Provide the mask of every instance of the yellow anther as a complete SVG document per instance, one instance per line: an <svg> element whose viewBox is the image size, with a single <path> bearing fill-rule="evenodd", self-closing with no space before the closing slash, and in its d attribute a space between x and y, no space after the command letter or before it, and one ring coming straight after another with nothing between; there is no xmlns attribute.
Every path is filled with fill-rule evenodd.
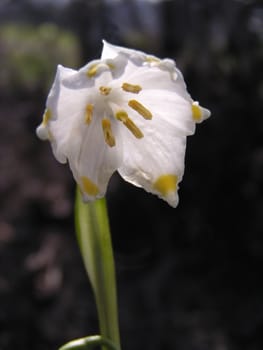
<svg viewBox="0 0 263 350"><path fill-rule="evenodd" d="M155 181L153 185L153 189L157 190L158 192L164 196L166 196L171 192L177 191L176 190L177 188L178 178L176 175L170 174L165 174L167 175L162 175Z"/></svg>
<svg viewBox="0 0 263 350"><path fill-rule="evenodd" d="M202 117L202 111L200 107L197 103L193 103L192 106L192 114L194 121L198 122L201 121Z"/></svg>
<svg viewBox="0 0 263 350"><path fill-rule="evenodd" d="M96 184L93 183L88 177L84 176L80 178L82 179L81 180L83 187L84 192L90 196L95 196L99 193L99 189Z"/></svg>
<svg viewBox="0 0 263 350"><path fill-rule="evenodd" d="M86 75L90 78L94 77L98 73L98 69L101 68L105 68L107 69L107 67L105 67L105 65L100 63L96 63L96 64L91 65L87 72L86 71ZM113 70L115 68L114 64L110 63L107 63L107 65L109 69Z"/></svg>
<svg viewBox="0 0 263 350"><path fill-rule="evenodd" d="M122 85L122 89L127 92L136 93L136 94L140 92L142 89L143 88L139 85L135 85L127 83L123 83Z"/></svg>
<svg viewBox="0 0 263 350"><path fill-rule="evenodd" d="M144 137L143 133L141 131L130 118L127 118L123 123L132 133L135 137L139 139Z"/></svg>
<svg viewBox="0 0 263 350"><path fill-rule="evenodd" d="M111 90L111 88L109 87L101 86L99 89L101 94L106 96L109 95L109 94Z"/></svg>
<svg viewBox="0 0 263 350"><path fill-rule="evenodd" d="M97 73L99 64L95 64L93 65L88 69L87 73L86 73L89 78L90 78L94 77Z"/></svg>
<svg viewBox="0 0 263 350"><path fill-rule="evenodd" d="M42 122L43 126L47 126L48 123L52 116L51 111L50 109L46 109L43 116L43 120Z"/></svg>
<svg viewBox="0 0 263 350"><path fill-rule="evenodd" d="M94 105L92 104L87 104L85 111L85 122L88 126L91 123L93 114Z"/></svg>
<svg viewBox="0 0 263 350"><path fill-rule="evenodd" d="M116 113L116 119L123 122L123 123L132 133L135 137L139 139L143 137L144 136L140 129L139 129L133 121L129 118L127 113L126 112L121 110Z"/></svg>
<svg viewBox="0 0 263 350"><path fill-rule="evenodd" d="M137 112L144 118L150 120L148 119L152 119L152 114L149 110L136 100L130 100L128 103L129 106Z"/></svg>
<svg viewBox="0 0 263 350"><path fill-rule="evenodd" d="M125 110L121 110L117 112L115 116L116 116L116 119L123 122L127 120L128 116L127 112L123 111Z"/></svg>
<svg viewBox="0 0 263 350"><path fill-rule="evenodd" d="M111 123L109 119L105 118L103 119L102 120L102 125L104 136L105 142L106 142L108 146L112 147L115 146L116 142L115 143L115 138L112 132Z"/></svg>

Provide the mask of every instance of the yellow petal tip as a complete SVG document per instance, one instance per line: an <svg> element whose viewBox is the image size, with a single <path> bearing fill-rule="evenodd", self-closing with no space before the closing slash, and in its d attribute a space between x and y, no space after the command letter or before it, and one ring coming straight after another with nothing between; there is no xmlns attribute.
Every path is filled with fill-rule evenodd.
<svg viewBox="0 0 263 350"><path fill-rule="evenodd" d="M88 195L94 197L98 195L99 191L99 189L97 185L91 181L88 177L84 176L80 178L82 179L81 180L84 192Z"/></svg>
<svg viewBox="0 0 263 350"><path fill-rule="evenodd" d="M178 178L176 175L172 174L167 174L159 176L153 185L153 189L159 192L162 196L166 197L170 192L175 192L177 188Z"/></svg>
<svg viewBox="0 0 263 350"><path fill-rule="evenodd" d="M192 105L192 112L193 120L196 122L200 122L202 120L202 116L203 116L202 110L198 103L195 103L195 101Z"/></svg>

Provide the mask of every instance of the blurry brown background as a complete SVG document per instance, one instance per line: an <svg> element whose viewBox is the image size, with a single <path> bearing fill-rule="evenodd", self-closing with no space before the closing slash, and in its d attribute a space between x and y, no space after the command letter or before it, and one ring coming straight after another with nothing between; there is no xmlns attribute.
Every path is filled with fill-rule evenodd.
<svg viewBox="0 0 263 350"><path fill-rule="evenodd" d="M212 117L197 128L196 134L188 139L185 176L180 189L180 204L175 210L160 200L122 181L117 175L112 178L107 196L108 200L117 272L121 334L123 350L158 349L195 350L263 350L263 204L262 193L263 171L263 120L262 108L263 86L262 74L263 50L263 9L261 1L237 0L140 1L64 0L0 0L0 206L0 349L43 350L54 349L71 339L98 333L97 319L93 295L82 264L75 238L73 221L74 183L67 166L60 165L54 160L49 144L39 141L35 135L35 128L40 123L50 85L53 79L57 64L77 68L100 55L102 37L113 43L143 50L161 57L173 57L183 72L191 95L212 111Z"/></svg>

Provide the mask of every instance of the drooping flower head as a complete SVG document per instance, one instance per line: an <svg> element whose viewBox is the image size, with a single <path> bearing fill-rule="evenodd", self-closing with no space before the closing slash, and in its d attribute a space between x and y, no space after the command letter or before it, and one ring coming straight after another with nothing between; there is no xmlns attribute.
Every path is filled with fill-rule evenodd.
<svg viewBox="0 0 263 350"><path fill-rule="evenodd" d="M154 194L165 200L174 208L178 202L178 184L182 179L184 171L184 160L187 136L194 133L196 123L199 123L210 116L210 112L193 100L187 91L182 74L176 67L173 60L154 57L141 52L112 45L104 41L101 59L92 61L78 71L58 66L55 80L48 97L42 123L37 129L37 135L42 139L48 139L51 143L54 154L57 160L62 163L68 162L75 178L83 194L83 200L88 201L104 196L112 173L117 170L125 180Z"/></svg>

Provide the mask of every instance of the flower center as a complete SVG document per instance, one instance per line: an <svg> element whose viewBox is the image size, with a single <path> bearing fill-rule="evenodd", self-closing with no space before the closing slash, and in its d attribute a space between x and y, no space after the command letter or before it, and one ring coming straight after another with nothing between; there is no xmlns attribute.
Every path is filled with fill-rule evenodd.
<svg viewBox="0 0 263 350"><path fill-rule="evenodd" d="M99 94L103 99L103 101L99 98L95 104L90 103L86 105L85 112L85 122L88 126L91 123L97 103L104 106L104 111L102 116L101 114L102 120L101 125L103 133L105 143L110 147L114 147L116 143L115 137L112 130L112 122L109 117L107 111L115 118L115 121L121 122L133 135L135 138L140 139L144 137L143 133L140 129L129 116L128 112L123 104L120 94L119 86L116 90L117 94L114 92L112 87L102 85L98 87ZM128 109L132 110L137 113L146 120L152 119L152 115L151 111L140 102L135 99L129 99L127 105ZM139 94L143 88L139 85L125 82L120 86L123 93L132 94ZM98 67L93 66L87 74L94 76L97 72L92 72L98 68ZM112 109L109 105L110 101L111 102L119 107L117 111ZM109 100L103 98L109 96L111 96Z"/></svg>

